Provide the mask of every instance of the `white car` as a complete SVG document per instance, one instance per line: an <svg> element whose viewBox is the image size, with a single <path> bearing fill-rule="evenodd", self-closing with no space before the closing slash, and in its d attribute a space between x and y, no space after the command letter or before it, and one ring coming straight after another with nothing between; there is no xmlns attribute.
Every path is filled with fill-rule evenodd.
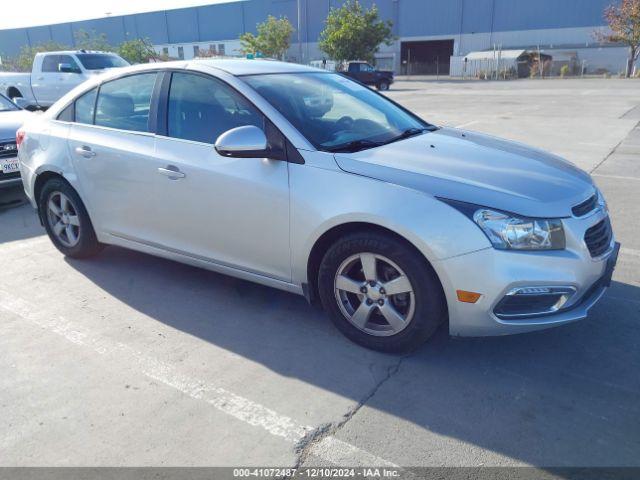
<svg viewBox="0 0 640 480"><path fill-rule="evenodd" d="M79 50L71 51L40 52L35 55L31 73L12 73L0 72L0 91L23 108L47 108L64 95L87 79L111 69L129 66L129 63L114 53L94 51Z"/></svg>
<svg viewBox="0 0 640 480"><path fill-rule="evenodd" d="M552 154L485 135L431 125L373 90L340 75L303 66L269 61L208 60L148 65L123 69L80 86L18 132L19 150L24 187L55 246L66 255L83 258L98 253L105 244L118 245L243 278L319 300L345 336L367 347L387 351L405 351L424 342L445 322L453 335L499 335L543 329L584 318L609 285L618 252L604 199L588 174Z"/></svg>

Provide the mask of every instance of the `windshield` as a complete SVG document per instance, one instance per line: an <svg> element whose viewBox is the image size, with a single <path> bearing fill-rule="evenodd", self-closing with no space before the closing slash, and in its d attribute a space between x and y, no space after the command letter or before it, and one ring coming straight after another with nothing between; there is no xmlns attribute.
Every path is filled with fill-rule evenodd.
<svg viewBox="0 0 640 480"><path fill-rule="evenodd" d="M242 78L269 102L319 150L330 151L354 151L370 148L394 141L435 128L417 118L371 90L337 73L313 73L249 75Z"/></svg>
<svg viewBox="0 0 640 480"><path fill-rule="evenodd" d="M11 111L19 110L19 109L12 101L0 94L0 112Z"/></svg>
<svg viewBox="0 0 640 480"><path fill-rule="evenodd" d="M110 68L117 68L129 66L129 63L117 55L111 54L81 54L76 55L86 70L100 70Z"/></svg>

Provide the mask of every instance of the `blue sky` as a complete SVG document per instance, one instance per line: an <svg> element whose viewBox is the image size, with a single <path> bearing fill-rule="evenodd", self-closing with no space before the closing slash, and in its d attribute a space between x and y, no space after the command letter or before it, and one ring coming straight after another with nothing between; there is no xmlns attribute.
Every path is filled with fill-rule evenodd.
<svg viewBox="0 0 640 480"><path fill-rule="evenodd" d="M115 15L193 6L220 3L225 3L239 0L54 0L19 0L20 8L10 9L11 13L0 14L0 29L23 27L103 17L109 15Z"/></svg>

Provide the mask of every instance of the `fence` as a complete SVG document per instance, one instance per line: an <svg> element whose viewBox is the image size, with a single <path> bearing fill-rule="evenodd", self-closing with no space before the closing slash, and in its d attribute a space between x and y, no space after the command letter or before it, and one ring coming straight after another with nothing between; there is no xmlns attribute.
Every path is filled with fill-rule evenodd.
<svg viewBox="0 0 640 480"><path fill-rule="evenodd" d="M437 76L444 75L449 75L450 67L449 61L443 61L421 62L412 61L410 62L404 61L401 67L401 74L410 76L413 75L433 75Z"/></svg>
<svg viewBox="0 0 640 480"><path fill-rule="evenodd" d="M576 56L569 57L560 55L555 59L550 55L542 54L540 63L537 53L532 53L525 57L515 58L500 58L498 53L497 58L466 59L462 57L450 57L450 77L491 79L540 78L564 76L583 76L588 73L599 75L617 74L620 72L610 72L605 69L592 69L586 60L581 60Z"/></svg>

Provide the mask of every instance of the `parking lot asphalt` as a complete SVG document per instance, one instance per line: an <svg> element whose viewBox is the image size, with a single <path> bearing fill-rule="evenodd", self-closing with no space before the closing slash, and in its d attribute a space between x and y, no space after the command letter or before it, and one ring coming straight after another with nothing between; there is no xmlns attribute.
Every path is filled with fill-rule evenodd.
<svg viewBox="0 0 640 480"><path fill-rule="evenodd" d="M236 466L240 465L559 466L640 466L640 143L640 81L592 79L501 82L432 82L399 80L387 95L431 121L489 133L548 149L590 171L607 197L617 237L623 245L612 287L587 320L534 334L491 338L449 338L444 330L414 354L399 357L367 351L345 340L322 313L297 296L154 257L111 247L94 260L65 259L49 242L30 205L5 205L22 199L20 189L0 192L0 461L0 466Z"/></svg>

